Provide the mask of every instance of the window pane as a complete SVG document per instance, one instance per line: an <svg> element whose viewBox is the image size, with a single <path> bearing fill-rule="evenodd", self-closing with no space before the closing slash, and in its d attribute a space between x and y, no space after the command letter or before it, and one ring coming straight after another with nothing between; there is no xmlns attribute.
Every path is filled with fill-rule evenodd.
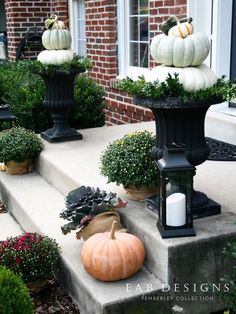
<svg viewBox="0 0 236 314"><path fill-rule="evenodd" d="M148 67L148 59L149 57L148 52L149 34L148 30L149 26L148 11L148 0L129 0L130 5L129 18L129 23L130 27L129 32L130 60L129 65L131 66L144 67Z"/></svg>
<svg viewBox="0 0 236 314"><path fill-rule="evenodd" d="M144 43L141 43L140 46L140 62L139 66L142 67L148 67L148 57L149 53L148 44Z"/></svg>
<svg viewBox="0 0 236 314"><path fill-rule="evenodd" d="M131 17L130 20L130 39L133 40L138 41L138 18L136 17Z"/></svg>
<svg viewBox="0 0 236 314"><path fill-rule="evenodd" d="M138 0L131 0L130 3L130 15L137 15L138 13ZM127 1L129 0L125 0Z"/></svg>
<svg viewBox="0 0 236 314"><path fill-rule="evenodd" d="M140 16L142 14L148 14L148 0L140 0L140 14L139 12Z"/></svg>
<svg viewBox="0 0 236 314"><path fill-rule="evenodd" d="M140 41L148 41L148 17L141 17L140 20Z"/></svg>
<svg viewBox="0 0 236 314"><path fill-rule="evenodd" d="M130 43L130 65L133 66L139 66L139 59L138 55L139 51L139 46L138 48L139 44L137 43Z"/></svg>

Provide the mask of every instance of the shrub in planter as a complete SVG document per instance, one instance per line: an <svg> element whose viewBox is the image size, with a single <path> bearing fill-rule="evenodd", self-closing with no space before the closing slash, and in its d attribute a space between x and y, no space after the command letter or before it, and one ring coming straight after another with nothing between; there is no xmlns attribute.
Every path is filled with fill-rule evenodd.
<svg viewBox="0 0 236 314"><path fill-rule="evenodd" d="M149 192L140 195L137 199L142 200L146 197L155 194L158 183L158 169L152 157L152 150L155 145L155 138L149 131L139 131L126 135L122 138L110 143L101 156L101 167L100 165L101 174L107 177L109 182L115 182L119 185L122 184L126 188L134 187L139 190L144 187L151 188ZM139 191L135 191L133 197L129 192L133 193L129 190L128 197L134 199L137 195Z"/></svg>
<svg viewBox="0 0 236 314"><path fill-rule="evenodd" d="M38 280L47 279L52 279L59 266L59 247L55 240L45 236L35 233L25 233L19 236L9 238L5 241L0 241L0 265L10 269L16 274L21 275L24 282L26 283L33 282Z"/></svg>
<svg viewBox="0 0 236 314"><path fill-rule="evenodd" d="M75 86L74 93L76 102L76 106L70 117L70 121L71 125L75 128L84 128L99 127L104 125L105 121L105 116L103 110L105 105L104 100L105 93L104 89L101 85L97 84L95 80L91 78L89 78L84 75L78 75L75 81Z"/></svg>
<svg viewBox="0 0 236 314"><path fill-rule="evenodd" d="M229 291L225 292L220 292L220 296L223 301L227 307L231 309L228 313L236 313L236 241L232 241L231 243L230 241L224 250L223 253L225 255L232 266L231 272L227 274L225 274L221 280L225 285L226 283L229 287Z"/></svg>
<svg viewBox="0 0 236 314"><path fill-rule="evenodd" d="M14 127L10 129L5 130L0 133L0 160L6 164L7 170L10 174L21 174L26 173L31 171L32 167L32 159L37 158L43 148L43 144L40 138L33 132L25 129L21 127ZM11 172L11 164L14 168ZM20 168L18 173L17 172L17 168Z"/></svg>
<svg viewBox="0 0 236 314"><path fill-rule="evenodd" d="M43 81L39 75L33 75L34 69L38 69L38 63L34 61L25 60L14 63L7 62L0 66L0 96L2 100L9 105L12 112L17 117L17 125L34 130L37 134L52 126L50 114L42 105L45 88ZM85 76L77 76L75 83L75 95L76 105L75 109L70 116L70 124L76 128L83 128L98 127L104 125L104 115L103 111L104 105L104 97L105 93L103 88L92 79ZM68 70L65 64L65 71Z"/></svg>
<svg viewBox="0 0 236 314"><path fill-rule="evenodd" d="M77 233L77 238L80 239L81 237L85 240L94 234L98 232L104 232L110 230L112 223L115 219L118 223L116 229L119 230L123 228L121 224L118 209L126 206L126 202L124 202L113 193L108 193L97 188L94 188L82 186L82 187L72 191L67 195L66 200L66 208L61 212L60 217L69 221L70 222L61 227L63 233L66 234L74 230L80 229Z"/></svg>
<svg viewBox="0 0 236 314"><path fill-rule="evenodd" d="M17 125L33 130L37 133L39 133L47 128L51 125L51 119L49 114L46 109L43 108L42 104L44 92L44 85L42 79L38 76L34 75L27 67L27 61L22 62L12 63L8 62L0 66L0 94L3 102L8 104L12 113L17 117Z"/></svg>
<svg viewBox="0 0 236 314"><path fill-rule="evenodd" d="M25 285L20 277L14 274L11 270L0 267L0 313L5 314L33 314L33 304L26 286Z"/></svg>

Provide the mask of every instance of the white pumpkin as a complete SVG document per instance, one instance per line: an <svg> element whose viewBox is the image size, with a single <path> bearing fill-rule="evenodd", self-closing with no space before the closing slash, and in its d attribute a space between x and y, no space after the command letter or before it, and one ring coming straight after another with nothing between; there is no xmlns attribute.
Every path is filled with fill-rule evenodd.
<svg viewBox="0 0 236 314"><path fill-rule="evenodd" d="M44 64L48 64L59 65L68 62L72 61L72 60L74 56L74 52L71 50L45 50L41 52L40 52L37 58L37 60Z"/></svg>
<svg viewBox="0 0 236 314"><path fill-rule="evenodd" d="M161 34L154 37L151 43L150 48L151 54L154 60L159 63L164 64L168 66L180 67L197 66L201 64L207 57L209 52L210 46L209 40L207 36L199 32L190 35L185 38L177 37L172 37Z"/></svg>
<svg viewBox="0 0 236 314"><path fill-rule="evenodd" d="M152 82L158 79L161 82L165 81L169 73L173 78L175 73L179 74L178 78L181 84L183 84L185 91L196 91L200 89L205 89L215 84L217 80L217 78L213 71L205 64L201 64L200 66L196 67L177 68L173 67L169 67L162 65L156 67L151 70L145 77L146 81Z"/></svg>
<svg viewBox="0 0 236 314"><path fill-rule="evenodd" d="M66 49L70 48L72 39L71 36L70 32L68 30L64 29L52 28L54 29L49 29L45 31L44 32L42 36L42 42L44 47L48 50L57 50Z"/></svg>

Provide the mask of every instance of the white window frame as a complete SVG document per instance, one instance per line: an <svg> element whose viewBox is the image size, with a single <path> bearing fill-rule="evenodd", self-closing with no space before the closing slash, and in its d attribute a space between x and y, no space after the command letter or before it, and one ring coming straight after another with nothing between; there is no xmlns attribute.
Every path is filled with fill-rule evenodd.
<svg viewBox="0 0 236 314"><path fill-rule="evenodd" d="M207 35L212 42L211 49L211 60L208 59L206 63L210 66L217 76L220 77L223 75L227 76L229 78L230 74L231 44L232 15L232 10L233 0L221 1L223 0L188 0L187 7L187 15L193 17L193 24L195 27L195 31L200 31Z"/></svg>
<svg viewBox="0 0 236 314"><path fill-rule="evenodd" d="M80 5L82 1L85 2L85 0L69 0L69 5L70 23L70 30L72 37L72 47L71 47L76 53L81 55L81 56L86 57L87 52L87 48L85 46L85 50L82 53L82 55L80 52L78 41L78 36L79 38L78 32L78 28L79 10L79 5ZM86 39L86 34L85 36L85 41Z"/></svg>
<svg viewBox="0 0 236 314"><path fill-rule="evenodd" d="M129 0L117 0L117 16L118 24L117 22L118 30L118 68L119 72L118 79L121 79L128 76L134 79L138 78L139 76L144 75L150 72L149 68L131 66L129 65L130 49L129 31L130 27L129 22Z"/></svg>
<svg viewBox="0 0 236 314"><path fill-rule="evenodd" d="M211 51L210 55L204 63L208 64L215 73L218 78L224 75L228 78L230 77L231 51L232 18L233 0L221 1L223 0L188 0L187 5L187 15L193 17L193 25L195 26L195 30L205 33L211 41ZM215 106L212 106L210 109L216 111L228 108L228 103L225 102Z"/></svg>

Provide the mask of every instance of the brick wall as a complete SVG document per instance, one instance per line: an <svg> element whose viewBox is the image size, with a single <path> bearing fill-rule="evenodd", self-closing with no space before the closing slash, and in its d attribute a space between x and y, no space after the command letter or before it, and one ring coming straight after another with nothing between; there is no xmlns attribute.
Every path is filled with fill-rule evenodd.
<svg viewBox="0 0 236 314"><path fill-rule="evenodd" d="M87 55L93 62L93 67L91 74L97 81L105 87L106 91L106 106L105 110L106 116L106 122L108 125L129 123L135 123L141 121L149 121L154 118L150 110L141 108L133 105L132 100L128 95L114 88L116 78L118 74L117 57L117 25L116 0L86 0L86 23L87 45ZM179 16L185 16L186 12L186 0L165 0L161 1L149 0L150 16L149 23L150 40L160 32L159 27L162 22L171 14L175 14ZM151 59L148 67L153 67L155 64Z"/></svg>
<svg viewBox="0 0 236 314"><path fill-rule="evenodd" d="M133 105L130 97L114 88L118 73L117 46L117 13L116 0L85 0L86 12L87 56L93 61L93 68L90 75L106 88L106 106L105 110L106 116L107 125L129 123L134 123L140 121L148 121L153 119L152 112ZM16 50L21 40L30 27L39 27L43 30L45 18L49 16L53 12L57 14L63 21L68 23L68 1L62 0L36 0L32 1L22 0L5 0L5 4L7 20L7 29L9 41L8 51L11 60L15 60L16 54ZM159 29L160 24L172 13L183 17L186 13L186 0L163 0L161 1L149 0L149 11L150 15L149 34L151 39L160 32ZM26 48L25 57L35 57L38 53L39 49L30 49ZM150 60L149 68L155 66L154 62Z"/></svg>
<svg viewBox="0 0 236 314"><path fill-rule="evenodd" d="M52 12L58 13L61 19L68 22L68 6L67 1L37 0L19 0L21 1L13 0L5 0L5 5L7 25L8 41L8 55L11 61L16 59L16 51L21 41L31 27L38 27L42 32L44 28L44 20L49 17ZM24 51L24 57L29 58L35 58L42 49L42 47L29 46L25 46Z"/></svg>

